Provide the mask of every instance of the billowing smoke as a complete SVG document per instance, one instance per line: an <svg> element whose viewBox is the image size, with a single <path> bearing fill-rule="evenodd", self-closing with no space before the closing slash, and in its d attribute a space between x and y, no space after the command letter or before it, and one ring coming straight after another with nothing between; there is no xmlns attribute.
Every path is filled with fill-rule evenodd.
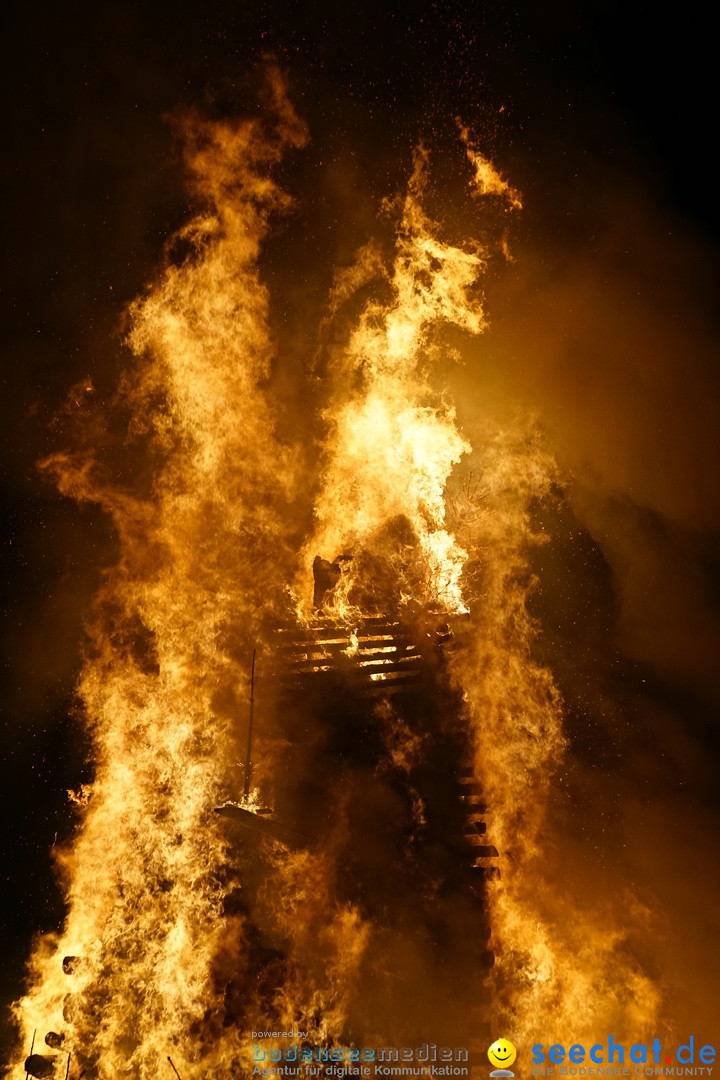
<svg viewBox="0 0 720 1080"><path fill-rule="evenodd" d="M708 291L718 272L709 244L687 223L672 219L658 199L607 167L583 191L598 229L593 243L566 241L553 253L516 242L513 261L490 295L493 324L489 342L469 346L474 372L460 373L459 384L485 399L494 415L507 419L520 404L534 409L560 469L556 504L539 511L536 521L544 540L531 561L539 579L529 606L542 624L535 653L552 667L563 695L569 755L555 793L550 862L567 901L554 917L567 921L593 897L600 908L627 903L643 929L632 943L671 1001L668 1013L674 1032L700 1029L711 1039L713 1028L709 967L701 958L717 955L716 881L710 856L718 828L716 796L718 684L714 662L719 626L715 593L718 502L712 468L718 437L714 403L717 397L716 331L708 308ZM467 425L476 423L481 410L474 404L467 409ZM634 902L625 895L626 885L634 887Z"/></svg>

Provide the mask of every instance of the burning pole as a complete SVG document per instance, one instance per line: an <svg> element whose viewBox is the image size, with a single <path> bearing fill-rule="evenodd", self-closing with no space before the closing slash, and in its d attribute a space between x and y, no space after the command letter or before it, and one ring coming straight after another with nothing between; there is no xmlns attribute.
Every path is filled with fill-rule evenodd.
<svg viewBox="0 0 720 1080"><path fill-rule="evenodd" d="M255 671L256 649L253 649L251 671L251 684L247 743L244 774L243 801L247 802L249 798L251 777L252 761L252 747L255 697Z"/></svg>

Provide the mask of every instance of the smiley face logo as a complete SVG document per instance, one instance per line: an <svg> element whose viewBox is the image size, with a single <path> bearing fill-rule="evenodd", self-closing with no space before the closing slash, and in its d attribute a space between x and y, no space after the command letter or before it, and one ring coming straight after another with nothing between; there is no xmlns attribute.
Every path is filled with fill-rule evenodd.
<svg viewBox="0 0 720 1080"><path fill-rule="evenodd" d="M491 1064L496 1067L503 1068L512 1065L516 1058L517 1054L515 1047L509 1040L502 1038L498 1038L488 1049L488 1058Z"/></svg>

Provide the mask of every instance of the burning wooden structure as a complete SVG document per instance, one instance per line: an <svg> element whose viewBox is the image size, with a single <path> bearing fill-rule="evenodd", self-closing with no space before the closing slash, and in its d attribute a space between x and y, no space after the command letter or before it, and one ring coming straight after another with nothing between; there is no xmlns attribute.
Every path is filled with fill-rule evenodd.
<svg viewBox="0 0 720 1080"><path fill-rule="evenodd" d="M293 847L315 849L330 845L337 851L339 897L357 906L372 925L406 943L415 958L413 995L430 999L438 992L438 972L463 952L467 982L472 987L473 1031L479 1054L490 1031L490 996L486 977L493 964L486 907L486 881L499 874L497 849L486 838L486 808L473 765L462 718L462 699L449 683L445 655L453 646L453 626L464 620L436 610L415 610L410 618L367 613L347 622L324 608L307 621L289 620L274 627L266 674L259 673L260 693L270 696L288 743L273 781L274 811L231 802L216 810L242 829ZM409 993L403 973L396 970L382 994L391 1012L398 1006L393 997ZM259 964L277 962L276 952L259 953ZM418 1038L442 1034L421 1029ZM347 1038L357 1038L360 1033L349 1028Z"/></svg>

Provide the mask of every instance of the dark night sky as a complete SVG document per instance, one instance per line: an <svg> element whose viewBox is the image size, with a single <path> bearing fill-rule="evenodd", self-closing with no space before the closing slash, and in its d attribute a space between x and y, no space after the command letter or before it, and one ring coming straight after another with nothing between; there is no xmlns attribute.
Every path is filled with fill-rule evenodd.
<svg viewBox="0 0 720 1080"><path fill-rule="evenodd" d="M113 557L113 536L99 511L71 506L41 480L35 463L68 437L60 409L70 387L90 373L100 396L110 394L122 362L122 310L150 278L166 238L188 212L168 113L191 104L219 116L254 109L261 55L274 52L289 72L291 97L313 135L303 160L286 164L285 187L312 191L314 171L326 178L328 162L339 160L374 202L399 187L419 134L447 140L456 113L472 124L526 199L521 246L534 253L533 270L513 294L528 326L542 332L567 293L564 286L544 293L544 279L570 280L579 252L587 280L603 279L602 302L614 314L605 235L624 231L620 216L644 201L648 218L626 223L630 288L657 273L653 304L677 307L678 324L696 327L684 355L672 355L669 371L686 370L679 422L668 426L672 439L665 487L640 476L645 535L655 535L658 564L672 566L677 602L662 611L672 624L663 643L650 641L647 630L597 630L582 646L624 656L616 700L642 700L642 710L671 717L662 732L681 733L698 750L679 752L681 774L703 755L700 802L712 808L716 795L718 679L713 667L720 582L720 523L713 415L717 405L718 371L708 342L717 342L717 208L714 155L715 73L714 32L693 4L670 17L643 5L607 3L344 3L204 3L195 9L136 3L14 5L6 19L2 60L4 221L3 334L0 404L3 497L1 589L3 694L1 919L3 1004L18 992L31 935L59 924L63 909L54 887L47 850L72 826L63 791L84 778L84 749L71 713L85 614L102 565ZM351 201L346 182L313 194L304 221L314 259L331 261L362 237L362 206L356 211L348 241L332 223ZM602 559L595 544L569 555L559 545L545 557L549 575L583 575L599 609L621 604L607 579L624 567L625 547L608 539ZM537 600L555 627L556 663L571 702L583 696L569 669L580 667L594 697L609 686L568 651L578 598ZM573 466L572 393L546 403L563 454ZM500 339L521 350L521 335L513 336L512 296L498 311ZM609 517L579 500L574 511L605 536ZM579 756L597 752L592 736L581 733L577 708ZM531 397L536 390L532 371L518 369L517 379ZM643 334L643 319L629 315L629 334ZM610 463L608 488L622 472L621 462ZM617 454L635 452L629 434ZM673 667L671 653L693 653ZM616 514L631 513L619 495ZM612 417L615 399L610 388L606 403ZM635 751L632 735L615 734ZM651 249L633 261L636 245Z"/></svg>

